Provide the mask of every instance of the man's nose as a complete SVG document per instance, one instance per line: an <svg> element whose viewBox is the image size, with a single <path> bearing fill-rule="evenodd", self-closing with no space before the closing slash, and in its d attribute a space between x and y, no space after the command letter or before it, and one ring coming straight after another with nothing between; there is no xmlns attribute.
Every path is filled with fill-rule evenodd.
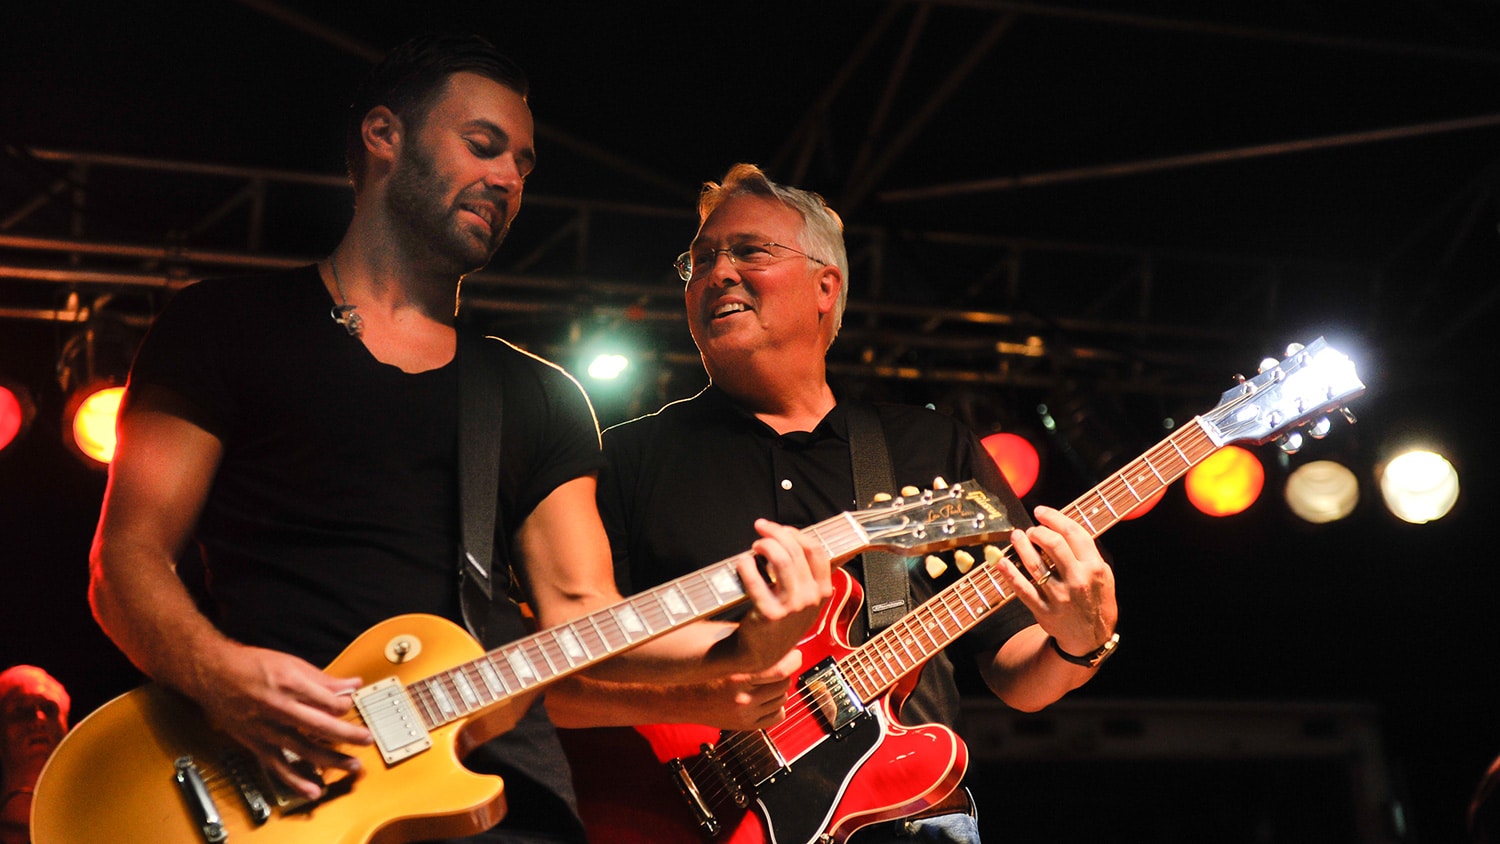
<svg viewBox="0 0 1500 844"><path fill-rule="evenodd" d="M739 284L742 280L737 263L728 249L714 251L708 268L707 277L711 284L718 286L724 286L732 284Z"/></svg>
<svg viewBox="0 0 1500 844"><path fill-rule="evenodd" d="M513 193L519 193L524 183L519 167L513 154L508 152L494 158L486 177L486 185L494 189L504 190Z"/></svg>

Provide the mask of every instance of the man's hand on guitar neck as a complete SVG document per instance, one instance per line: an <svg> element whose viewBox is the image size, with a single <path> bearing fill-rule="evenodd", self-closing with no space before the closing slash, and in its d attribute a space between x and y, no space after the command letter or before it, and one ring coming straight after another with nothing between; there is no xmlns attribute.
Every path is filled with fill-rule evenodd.
<svg viewBox="0 0 1500 844"><path fill-rule="evenodd" d="M598 671L563 679L548 691L548 711L557 725L576 728L666 722L711 724L728 729L758 729L780 720L791 678L800 669L801 655L795 648L813 624L823 603L833 593L829 553L798 530L760 519L755 526L761 537L735 562L736 572L753 607L738 624L714 621L701 622L636 649L636 657L651 649L664 669L675 672L675 679L663 683L660 670L651 672L657 679ZM682 658L691 653L698 661L695 669L683 670ZM666 654L678 655L673 663L661 659ZM607 661L599 667L607 670L614 661Z"/></svg>
<svg viewBox="0 0 1500 844"><path fill-rule="evenodd" d="M1055 639L1063 650L1076 654L1089 653L1097 648L1114 633L1118 618L1113 571L1103 559L1092 537L1081 525L1058 510L1039 506L1035 513L1039 526L1013 533L1013 545L1031 574L1030 579L1021 578L1014 565L1007 562L1008 586L1031 611L1042 629Z"/></svg>
<svg viewBox="0 0 1500 844"><path fill-rule="evenodd" d="M359 678L334 678L302 659L281 652L226 642L222 650L201 662L188 693L202 706L208 722L246 747L270 773L309 798L319 797L323 787L295 769L285 754L290 753L319 769L340 769L355 773L360 769L357 760L332 748L340 744L368 745L373 741L368 730L345 718L352 708L351 694L363 684Z"/></svg>
<svg viewBox="0 0 1500 844"><path fill-rule="evenodd" d="M798 530L760 518L754 525L761 537L752 546L753 555L763 562L764 577L752 559L740 560L737 571L753 606L741 621L735 634L722 644L733 642L732 665L740 672L759 673L782 662L810 628L823 602L832 595L831 567L827 552Z"/></svg>
<svg viewBox="0 0 1500 844"><path fill-rule="evenodd" d="M1012 533L1012 545L1029 576L1023 574L1013 561L1002 556L996 569L1009 591L1031 611L1037 623L1015 634L989 661L981 660L979 665L988 685L1007 705L1022 711L1038 711L1092 678L1093 670L1058 656L1058 651L1081 656L1092 653L1113 636L1119 618L1113 572L1100 553L1090 533L1059 510L1040 506L1034 513L1039 526Z"/></svg>

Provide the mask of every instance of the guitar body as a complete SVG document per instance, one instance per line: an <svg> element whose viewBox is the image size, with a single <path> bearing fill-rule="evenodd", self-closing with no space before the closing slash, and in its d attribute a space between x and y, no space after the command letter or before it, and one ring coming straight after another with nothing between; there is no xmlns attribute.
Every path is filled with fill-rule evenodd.
<svg viewBox="0 0 1500 844"><path fill-rule="evenodd" d="M497 823L506 810L502 780L469 772L459 759L473 747L509 729L523 715L533 696L528 694L479 717L458 720L432 731L433 748L389 766L373 747L342 747L364 765L361 775L330 780L326 798L298 808L280 807L266 784L260 783L271 809L268 820L256 822L236 783L236 771L258 770L232 741L208 727L198 707L166 688L151 684L114 699L77 724L54 752L37 785L32 824L34 844L84 844L151 841L155 844L202 844L206 839L194 810L175 780L175 760L189 755L200 770L230 842L275 842L279 844L383 844L476 833ZM395 675L405 683L484 653L466 632L440 617L407 614L380 623L357 638L326 669L334 676L359 676L370 682ZM388 647L399 642L416 643L399 664L386 657Z"/></svg>
<svg viewBox="0 0 1500 844"><path fill-rule="evenodd" d="M803 660L797 693L788 701L788 718L767 730L721 734L711 728L656 725L629 731L579 731L567 737L583 814L592 844L702 844L707 840L744 844L811 844L823 837L841 843L862 825L914 815L942 800L956 787L967 767L967 750L954 732L938 724L906 729L894 721L892 704L915 679L922 664L1013 597L984 562L854 650L846 634L862 603L862 590L841 568L833 571L835 592L811 633L800 644ZM1313 421L1364 390L1349 359L1319 338L1309 345L1289 347L1286 359L1227 389L1216 408L1194 419L1062 511L1095 537L1222 447L1233 442L1266 442L1312 422L1315 437L1327 432L1328 425ZM975 510L958 510L961 497L998 520L988 538L948 543L947 548L1001 541L1010 534L1008 520L982 490L969 489L910 522L923 538L959 532ZM589 748L603 741L602 753Z"/></svg>
<svg viewBox="0 0 1500 844"><path fill-rule="evenodd" d="M106 704L77 725L53 752L33 796L32 832L36 844L95 844L102 842L301 844L388 844L477 833L497 824L507 807L501 778L472 773L460 762L474 747L513 728L546 685L674 630L716 615L749 599L737 567L754 556L745 552L608 606L485 652L463 629L434 616L402 615L378 624L359 636L326 669L331 675L362 678L349 718L371 729L374 746L338 748L361 763L359 775L328 771L322 796L313 801L284 799L253 758L228 737L210 728L198 707L161 686L149 685ZM836 562L874 548L921 555L1007 535L1010 525L982 487L967 482L865 510L840 514L802 531ZM826 769L834 783L831 806L848 806L848 817L885 810L883 799L844 801L846 772L880 746L890 720L885 710L841 706L836 714L842 740L828 743L818 727L783 739L785 748L812 760L798 770ZM826 608L808 641L810 654L848 653L847 642L831 630L837 614ZM767 811L791 813L797 804L778 795L766 797ZM851 580L836 569L844 588L840 609L859 596ZM839 756L837 764L821 764L822 754Z"/></svg>
<svg viewBox="0 0 1500 844"><path fill-rule="evenodd" d="M945 726L932 724L910 729L895 722L886 697L880 697L836 737L816 717L791 718L764 732L788 766L751 790L753 803L743 809L704 783L698 783L721 826L712 836L700 827L665 764L678 758L691 770L701 761L703 744L714 745L716 754L732 754L750 733L723 733L708 726L672 724L572 732L566 739L575 772L575 783L590 841L594 844L703 844L708 841L735 844L810 844L824 833L841 842L859 828L878 821L909 816L943 799L957 786L967 769L967 752L960 738ZM846 633L862 602L862 589L843 569L835 569L833 595L809 634L800 642L804 670L828 658L838 660L852 651Z"/></svg>

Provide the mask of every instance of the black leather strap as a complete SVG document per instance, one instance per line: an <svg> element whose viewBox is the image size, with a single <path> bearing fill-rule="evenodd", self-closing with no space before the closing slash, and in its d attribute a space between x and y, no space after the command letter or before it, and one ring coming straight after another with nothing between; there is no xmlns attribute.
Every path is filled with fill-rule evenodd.
<svg viewBox="0 0 1500 844"><path fill-rule="evenodd" d="M459 400L460 432L458 449L461 519L459 558L460 597L465 624L478 641L486 642L495 593L495 536L501 532L497 502L503 409L500 354L504 351L501 343L462 329L458 332Z"/></svg>
<svg viewBox="0 0 1500 844"><path fill-rule="evenodd" d="M860 507L869 506L877 493L898 494L885 436L877 412L873 406L853 401L846 406L856 502ZM875 634L904 615L911 605L906 558L886 551L869 551L862 555L867 618L870 636Z"/></svg>

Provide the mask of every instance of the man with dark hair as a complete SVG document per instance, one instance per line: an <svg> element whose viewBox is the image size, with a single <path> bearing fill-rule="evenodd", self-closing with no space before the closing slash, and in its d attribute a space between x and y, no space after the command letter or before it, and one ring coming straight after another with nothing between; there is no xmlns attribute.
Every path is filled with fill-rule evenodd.
<svg viewBox="0 0 1500 844"><path fill-rule="evenodd" d="M991 691L1016 709L1038 710L1087 682L1118 642L1113 574L1084 528L1054 509L1038 508L1034 527L972 432L944 415L922 408L839 401L826 379L825 355L840 327L848 268L840 220L817 194L772 182L753 164L731 168L722 184L707 183L699 202L700 230L676 265L685 286L687 323L712 383L699 394L605 431L599 501L623 592L653 586L724 554L745 537L740 523L759 516L807 526L871 502L855 500L862 459L881 451L897 488L978 478L1009 515L1016 561L1001 557L989 567L1012 600L968 630L949 650L973 660ZM578 679L552 697L553 714L564 727L608 720L617 725L695 723L736 731L766 730L785 718L793 735L792 706L803 705L801 730L821 721L833 681L812 682L788 698L788 682L806 665L792 657L766 671L704 683L656 688ZM827 748L864 741L853 732L795 760L786 746L788 768L760 768L761 737L726 739L695 781L705 805L746 803L764 778L796 807L793 813L817 819L835 806L816 803L854 770L827 763ZM903 792L902 759L894 756L874 777L895 788L887 801L827 822L840 839L855 830L852 841L977 842L973 805L964 789ZM890 696L900 723L958 725L960 700L952 663L940 652L926 664L909 695L903 681ZM868 624L884 624L929 600L954 580L961 566L927 568L919 563L894 570L895 587L853 618L851 641L859 645ZM593 842L620 841L606 829L631 808L605 794L598 814L582 778L578 781ZM586 754L590 737L569 735L570 755L581 778L597 760ZM871 557L844 566L872 589ZM933 640L930 628L893 659L904 660ZM908 803L925 817L881 824ZM646 840L669 841L665 816ZM937 624L958 620L941 612Z"/></svg>
<svg viewBox="0 0 1500 844"><path fill-rule="evenodd" d="M529 96L529 81L523 69L481 37L440 34L411 40L395 48L368 75L357 91L349 110L345 136L345 157L351 182L357 190L361 187L365 170L366 150L362 137L364 117L375 107L383 105L402 116L408 131L417 131L430 110L446 79L455 73L466 72L485 77L515 92L524 100Z"/></svg>
<svg viewBox="0 0 1500 844"><path fill-rule="evenodd" d="M435 37L404 44L374 71L356 106L350 169L356 192L355 214L340 244L319 264L272 275L196 284L179 293L156 321L138 354L119 424L119 443L92 552L91 602L101 626L146 675L200 703L209 722L243 744L268 771L313 800L322 786L296 763L355 771L359 763L337 747L371 743L371 734L349 715L353 691L376 678L334 677L319 669L369 626L400 613L428 613L461 622L459 508L460 368L493 359L481 377L498 379L501 405L494 583L512 581L543 627L553 627L619 601L594 500L599 457L596 422L578 384L551 364L494 340L493 354L465 357L454 314L459 280L491 260L520 206L525 179L534 166L533 125L521 72L482 39ZM592 668L606 676L687 680L762 669L783 659L830 590L827 559L788 528L760 521L753 545L768 570L765 580L748 559L737 570L754 608L738 626L701 621ZM534 706L518 726L469 755L466 765L504 776L508 814L482 841L573 841L581 835L564 761L542 706ZM174 560L192 538L199 543L206 572L206 616L174 573ZM497 586L487 648L528 632L521 610Z"/></svg>

